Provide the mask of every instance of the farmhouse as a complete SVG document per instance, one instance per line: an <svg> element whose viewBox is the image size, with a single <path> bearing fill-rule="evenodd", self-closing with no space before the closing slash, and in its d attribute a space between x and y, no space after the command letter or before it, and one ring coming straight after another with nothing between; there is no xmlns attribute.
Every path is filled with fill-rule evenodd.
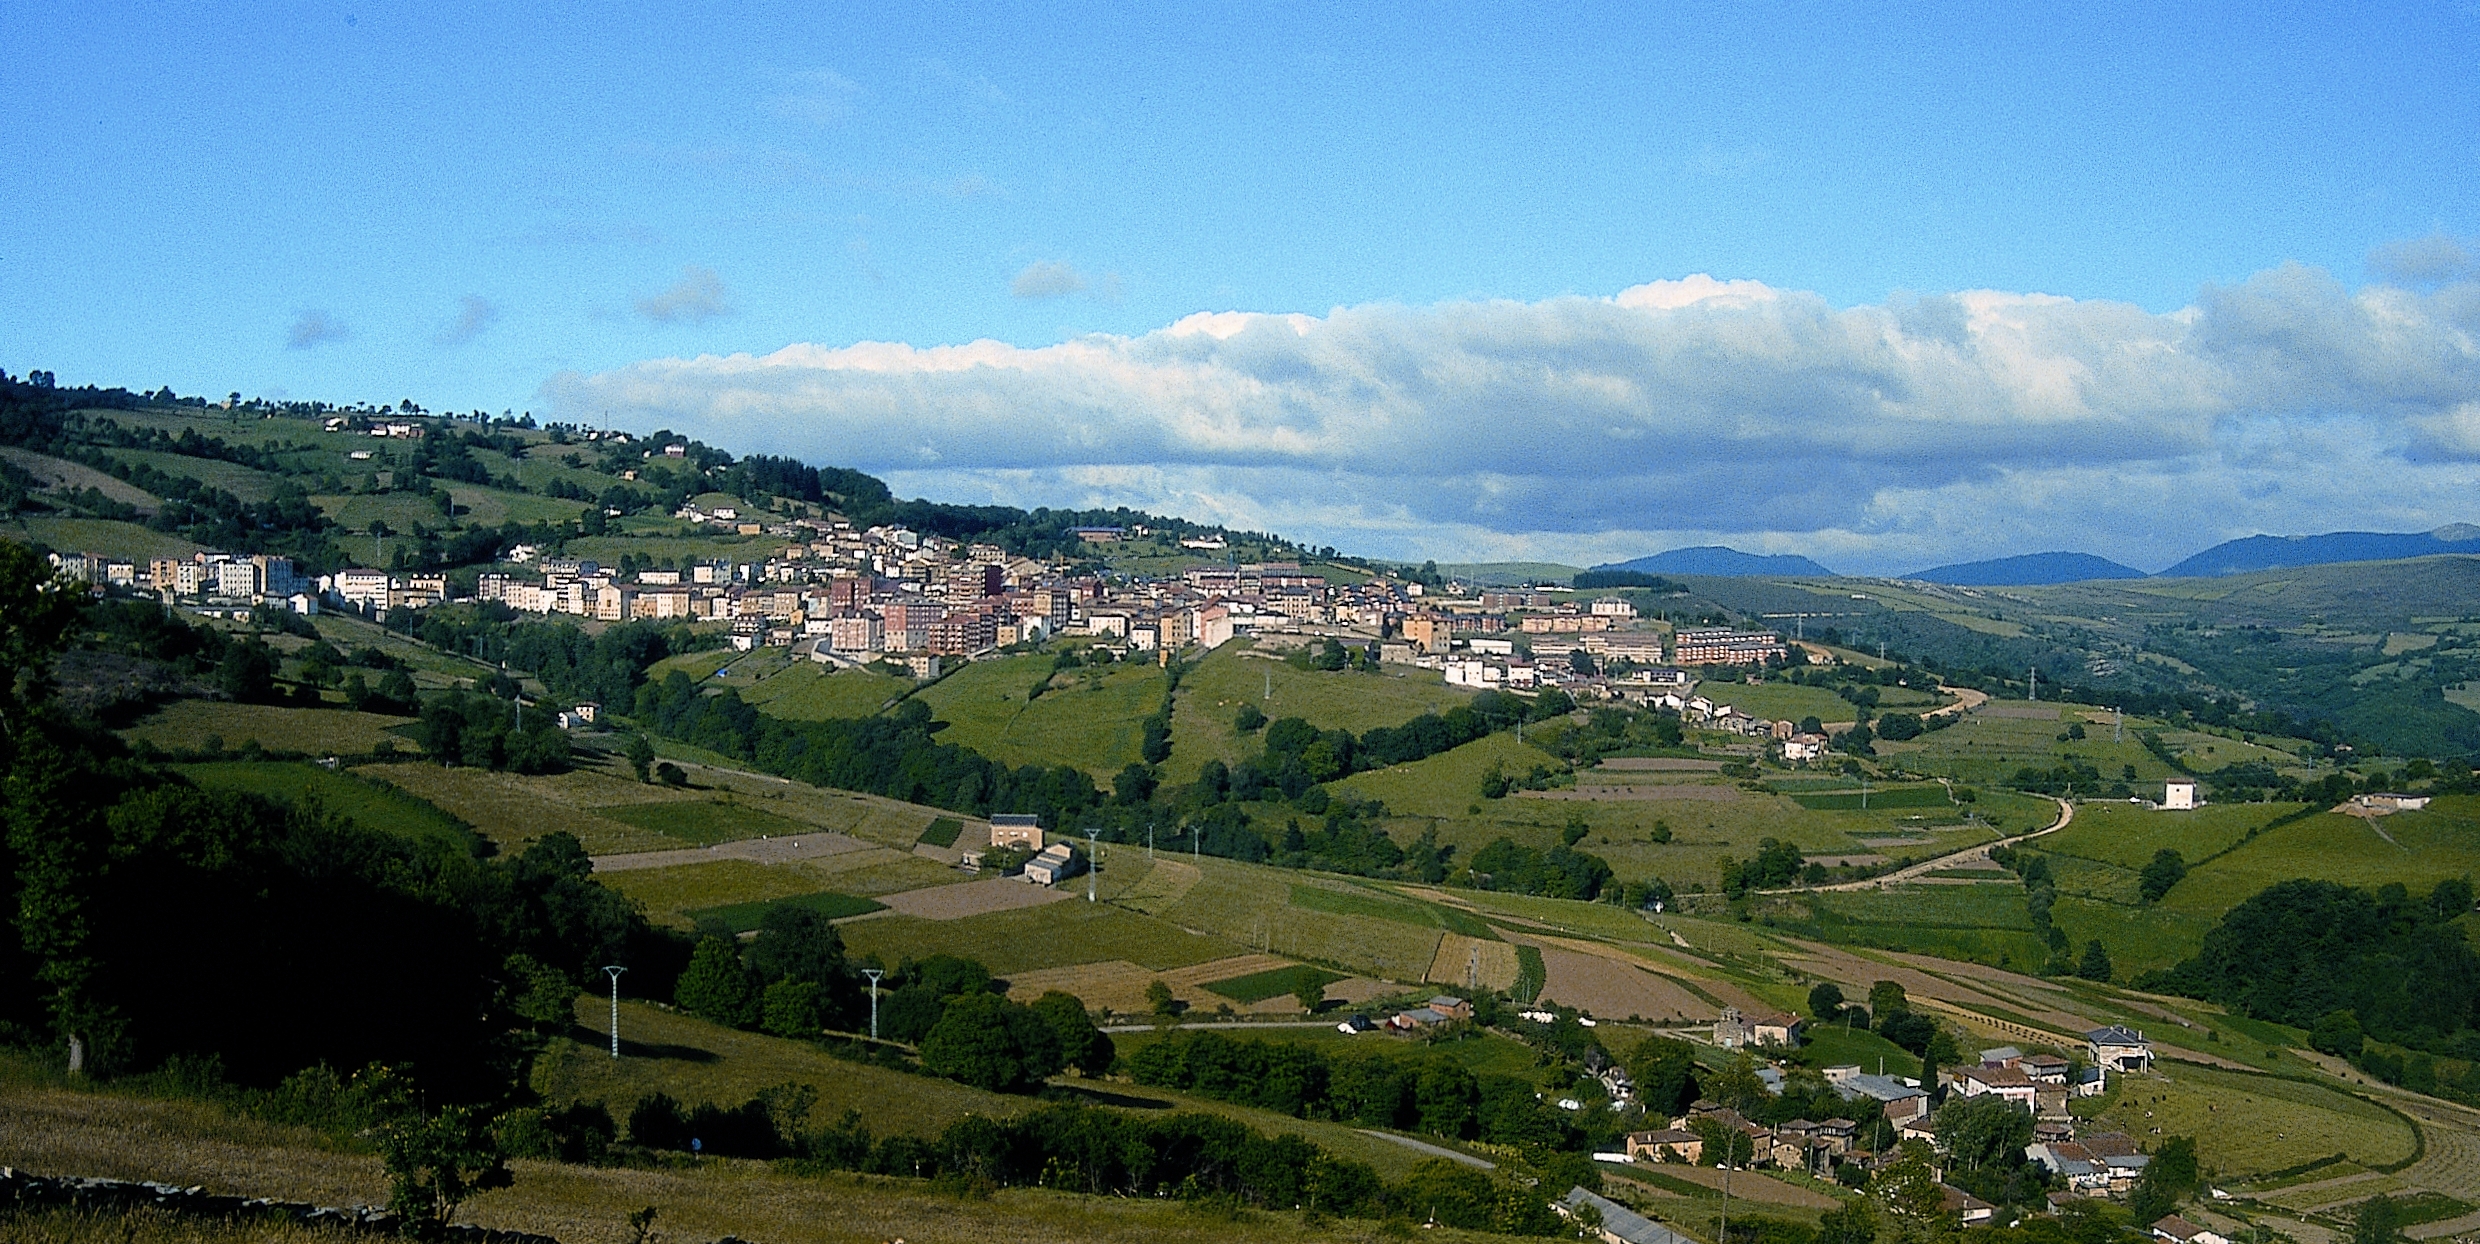
<svg viewBox="0 0 2480 1244"><path fill-rule="evenodd" d="M1703 1139L1696 1133L1678 1127L1629 1133L1626 1138L1626 1150L1632 1160L1694 1164L1701 1163Z"/></svg>
<svg viewBox="0 0 2480 1244"><path fill-rule="evenodd" d="M2149 1043L2140 1032L2115 1025L2088 1031L2087 1037L2091 1061L2095 1066L2122 1073L2148 1072L2154 1058Z"/></svg>
<svg viewBox="0 0 2480 1244"><path fill-rule="evenodd" d="M2206 1228L2200 1227L2174 1214L2165 1216L2150 1225L2149 1234L2155 1239L2174 1244L2230 1244L2226 1238Z"/></svg>
<svg viewBox="0 0 2480 1244"><path fill-rule="evenodd" d="M990 819L990 845L993 849L1014 846L1023 846L1039 851L1046 845L1036 816L1031 814L995 814Z"/></svg>
<svg viewBox="0 0 2480 1244"><path fill-rule="evenodd" d="M1922 1088L1887 1075L1861 1073L1855 1065L1827 1068L1825 1076L1830 1086L1848 1102L1866 1098L1878 1102L1885 1117L1896 1124L1926 1115L1928 1111L1928 1096Z"/></svg>
<svg viewBox="0 0 2480 1244"><path fill-rule="evenodd" d="M2354 802L2363 808L2378 811L2402 811L2423 809L2430 803L2430 796L2395 793L2370 793L2356 797Z"/></svg>
<svg viewBox="0 0 2480 1244"><path fill-rule="evenodd" d="M1784 1013L1767 1013L1744 1017L1736 1007L1725 1007L1714 1027L1714 1044L1725 1049L1735 1049L1750 1045L1792 1047L1798 1044L1804 1021L1795 1015Z"/></svg>

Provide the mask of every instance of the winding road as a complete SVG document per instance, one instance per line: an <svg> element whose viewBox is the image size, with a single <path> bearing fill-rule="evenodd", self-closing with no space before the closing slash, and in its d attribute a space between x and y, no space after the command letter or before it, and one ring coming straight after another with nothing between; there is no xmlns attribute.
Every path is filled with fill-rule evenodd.
<svg viewBox="0 0 2480 1244"><path fill-rule="evenodd" d="M2065 799L2053 797L2059 808L2060 815L2056 821L2044 828L1928 859L1876 877L1851 882L1760 891L1767 894L1779 894L1851 891L1888 887L1923 876L1930 872L1962 863L1987 860L1992 849L2002 846L2009 846L2053 833L2067 827L2074 819L2073 805Z"/></svg>

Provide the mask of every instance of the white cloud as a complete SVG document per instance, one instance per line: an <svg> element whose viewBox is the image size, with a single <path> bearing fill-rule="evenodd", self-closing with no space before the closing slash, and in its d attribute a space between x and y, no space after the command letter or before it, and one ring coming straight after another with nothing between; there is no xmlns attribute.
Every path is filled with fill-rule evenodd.
<svg viewBox="0 0 2480 1244"><path fill-rule="evenodd" d="M1206 312L1136 337L1091 335L1048 347L795 344L770 354L651 360L597 375L561 374L545 386L562 410L613 410L729 445L883 470L908 491L1032 504L1127 503L1263 527L1373 554L1604 559L1716 539L1876 572L2067 544L2153 567L2232 534L2479 519L2480 283L2349 291L2323 272L2286 265L2162 315L2125 303L1982 290L1837 310L1815 294L1700 276L1636 286L1613 297L1342 307L1323 316Z"/></svg>
<svg viewBox="0 0 2480 1244"><path fill-rule="evenodd" d="M772 108L778 115L818 125L834 125L848 119L864 92L860 86L844 76L831 70L815 70L788 75L787 88L772 99Z"/></svg>
<svg viewBox="0 0 2480 1244"><path fill-rule="evenodd" d="M287 333L288 348L296 350L310 349L329 342L345 340L351 336L349 328L326 310L306 309L299 312Z"/></svg>
<svg viewBox="0 0 2480 1244"><path fill-rule="evenodd" d="M473 340L498 320L500 313L497 306L485 298L475 295L467 295L460 299L460 307L457 316L440 330L435 339L441 346L452 346Z"/></svg>
<svg viewBox="0 0 2480 1244"><path fill-rule="evenodd" d="M634 306L640 315L657 322L701 322L731 313L727 292L717 273L710 269L692 265L684 268L681 279L662 293L637 299Z"/></svg>

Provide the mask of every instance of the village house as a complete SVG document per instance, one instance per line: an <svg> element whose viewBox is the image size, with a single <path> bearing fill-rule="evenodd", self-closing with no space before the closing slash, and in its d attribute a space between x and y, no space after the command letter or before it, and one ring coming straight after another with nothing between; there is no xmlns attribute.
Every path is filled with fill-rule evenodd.
<svg viewBox="0 0 2480 1244"><path fill-rule="evenodd" d="M2140 1032L2116 1025L2091 1030L2087 1035L2090 1060L2094 1066L2124 1074L2150 1071L2153 1059L2153 1053L2147 1040Z"/></svg>
<svg viewBox="0 0 2480 1244"><path fill-rule="evenodd" d="M1680 1128L1673 1128L1628 1133L1624 1143L1631 1160L1670 1163L1701 1164L1704 1141L1696 1133Z"/></svg>
<svg viewBox="0 0 2480 1244"><path fill-rule="evenodd" d="M2168 1244L2230 1244L2226 1237L2172 1214L2165 1216L2151 1224L2148 1232L2154 1239L2164 1241Z"/></svg>
<svg viewBox="0 0 2480 1244"><path fill-rule="evenodd" d="M1714 1043L1725 1050L1749 1046L1789 1048L1798 1045L1804 1022L1797 1015L1776 1012L1745 1016L1735 1007L1725 1007L1714 1027Z"/></svg>
<svg viewBox="0 0 2480 1244"><path fill-rule="evenodd" d="M1069 843L1061 842L1045 848L1024 865L1023 875L1029 883L1049 886L1085 871L1083 858Z"/></svg>

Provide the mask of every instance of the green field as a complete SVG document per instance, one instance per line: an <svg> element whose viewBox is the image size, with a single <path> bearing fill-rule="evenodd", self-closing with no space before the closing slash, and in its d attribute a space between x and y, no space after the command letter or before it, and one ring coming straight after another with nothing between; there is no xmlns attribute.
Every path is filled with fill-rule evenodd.
<svg viewBox="0 0 2480 1244"><path fill-rule="evenodd" d="M1439 904L1404 899L1377 890L1313 884L1292 884L1289 903L1294 908L1343 916L1365 917L1439 929L1485 940L1499 940L1487 924L1467 912Z"/></svg>
<svg viewBox="0 0 2480 1244"><path fill-rule="evenodd" d="M885 909L885 905L872 899L830 891L822 892L776 900L730 904L725 906L692 910L685 913L697 924L721 923L735 935L757 929L769 911L780 908L791 908L815 912L831 920L838 920Z"/></svg>
<svg viewBox="0 0 2480 1244"><path fill-rule="evenodd" d="M1440 712L1471 699L1469 692L1445 686L1438 672L1388 665L1380 673L1301 671L1284 662L1244 656L1249 641L1235 641L1213 651L1184 676L1174 711L1172 757L1164 766L1165 781L1175 784L1193 781L1207 760L1220 759L1228 768L1263 751L1261 734L1241 735L1233 721L1242 704L1255 704L1268 718L1301 717L1321 729L1344 729L1360 734L1377 727L1399 725L1426 712Z"/></svg>
<svg viewBox="0 0 2480 1244"><path fill-rule="evenodd" d="M232 494L244 502L254 503L267 500L282 477L221 460L192 457L165 452L108 448L105 455L121 461L146 464L174 478L190 478Z"/></svg>
<svg viewBox="0 0 2480 1244"><path fill-rule="evenodd" d="M1431 963L1443 934L1440 925L1401 920L1391 907L1383 915L1294 905L1295 887L1309 888L1300 872L1207 857L1193 864L1203 874L1195 886L1154 914L1176 927L1199 930L1238 947L1324 963L1353 973L1406 982L1420 981ZM1319 899L1334 906L1350 906L1358 888L1336 891L1338 901Z"/></svg>
<svg viewBox="0 0 2480 1244"><path fill-rule="evenodd" d="M202 700L180 700L166 706L123 731L125 737L175 751L202 749L216 739L228 750L256 740L265 749L317 755L368 755L384 741L410 756L421 750L412 740L396 732L408 719L350 711L342 708L316 709L237 704Z"/></svg>
<svg viewBox="0 0 2480 1244"><path fill-rule="evenodd" d="M1821 1068L1842 1065L1857 1065L1865 1072L1917 1079L1921 1072L1921 1060L1868 1029L1813 1023L1807 1028L1798 1059L1807 1066Z"/></svg>
<svg viewBox="0 0 2480 1244"><path fill-rule="evenodd" d="M814 662L798 662L738 689L742 699L769 715L794 720L814 720L871 716L915 687L913 679L860 670L839 670Z"/></svg>
<svg viewBox="0 0 2480 1244"><path fill-rule="evenodd" d="M943 741L966 746L1006 765L1064 765L1082 769L1103 782L1140 758L1143 720L1160 708L1168 676L1158 667L1135 662L1104 667L1092 681L1083 673L1058 679L1060 685L1028 703L1028 690L1051 669L1053 657L1035 654L972 663L919 692L917 696L947 728L939 735Z"/></svg>
<svg viewBox="0 0 2480 1244"><path fill-rule="evenodd" d="M2238 849L2193 871L2160 904L2167 911L2214 915L2280 881L2311 877L2370 888L2397 881L2421 893L2443 879L2480 875L2480 798L2446 795L2423 811L2399 813L2372 821L2326 813L2268 830Z"/></svg>
<svg viewBox="0 0 2480 1244"><path fill-rule="evenodd" d="M604 807L596 810L601 816L672 837L692 846L760 837L796 837L806 826L768 812L736 803L690 802L661 802Z"/></svg>
<svg viewBox="0 0 2480 1244"><path fill-rule="evenodd" d="M1883 809L1945 807L1952 805L1954 801L1944 786L1930 785L1902 786L1844 793L1798 794L1790 796L1800 807L1813 811L1854 811Z"/></svg>
<svg viewBox="0 0 2480 1244"><path fill-rule="evenodd" d="M138 524L106 520L52 517L28 514L0 522L0 537L50 546L53 550L83 552L142 563L157 557L188 558L204 548L169 533L159 533Z"/></svg>
<svg viewBox="0 0 2480 1244"><path fill-rule="evenodd" d="M2182 1063L2162 1063L2157 1077L2116 1079L2100 1118L2139 1138L2159 1128L2163 1134L2194 1136L2201 1164L2232 1179L2296 1166L2339 1152L2360 1165L2377 1166L2409 1158L2416 1142L2410 1127L2396 1114L2327 1085L2225 1071Z"/></svg>
<svg viewBox="0 0 2480 1244"><path fill-rule="evenodd" d="M820 892L823 879L818 873L799 866L780 865L772 866L739 859L724 859L664 868L633 869L597 874L597 882L638 902L651 919L684 928L694 925L696 913L760 907L775 901L805 897ZM849 887L837 886L839 892L849 892Z"/></svg>
<svg viewBox="0 0 2480 1244"><path fill-rule="evenodd" d="M923 831L918 841L930 845L943 848L954 847L964 828L962 821L949 817L941 817L933 820Z"/></svg>
<svg viewBox="0 0 2480 1244"><path fill-rule="evenodd" d="M1306 986L1324 987L1344 978L1338 974L1308 965L1296 965L1205 983L1202 988L1245 1005L1294 994Z"/></svg>
<svg viewBox="0 0 2480 1244"><path fill-rule="evenodd" d="M1757 718L1798 722L1813 715L1823 722L1850 722L1855 719L1856 707L1827 689L1776 681L1753 685L1718 682L1701 683L1695 690L1718 705L1728 705Z"/></svg>
<svg viewBox="0 0 2480 1244"><path fill-rule="evenodd" d="M2027 849L2092 860L2126 869L2136 869L2151 861L2158 850L2175 849L2192 865L2244 841L2251 830L2299 809L2298 804L2234 804L2165 812L2135 804L2094 802L2079 804L2073 824L2030 845Z"/></svg>
<svg viewBox="0 0 2480 1244"><path fill-rule="evenodd" d="M2125 769L2132 765L2137 775L2130 784L2138 794L2158 799L2160 782L2177 774L2138 742L2138 728L2158 728L2161 723L2128 717L2123 741L2113 742L2104 710L2083 706L2030 705L2006 701L1989 706L2009 712L2063 709L2067 715L2040 720L1995 716L1987 709L1965 714L1956 725L1904 742L1878 741L1875 746L1885 761L1918 772L1974 783L2000 783L2025 766L2046 770L2068 758L2089 763L2110 782L2122 780ZM2061 741L2057 736L2083 720L2087 733L2086 739ZM2086 716L2103 716L2103 720L2084 722Z"/></svg>
<svg viewBox="0 0 2480 1244"><path fill-rule="evenodd" d="M977 959L999 974L1122 959L1156 971L1184 967L1240 953L1237 948L1221 940L1188 932L1176 924L1108 903L1088 904L1080 899L945 921L886 915L841 925L849 952L856 957L875 955L886 965L942 953Z"/></svg>
<svg viewBox="0 0 2480 1244"><path fill-rule="evenodd" d="M462 847L469 841L470 829L457 819L390 784L330 770L305 762L222 762L177 766L177 771L201 787L244 791L295 804L307 802L366 828L411 837L440 837Z"/></svg>

